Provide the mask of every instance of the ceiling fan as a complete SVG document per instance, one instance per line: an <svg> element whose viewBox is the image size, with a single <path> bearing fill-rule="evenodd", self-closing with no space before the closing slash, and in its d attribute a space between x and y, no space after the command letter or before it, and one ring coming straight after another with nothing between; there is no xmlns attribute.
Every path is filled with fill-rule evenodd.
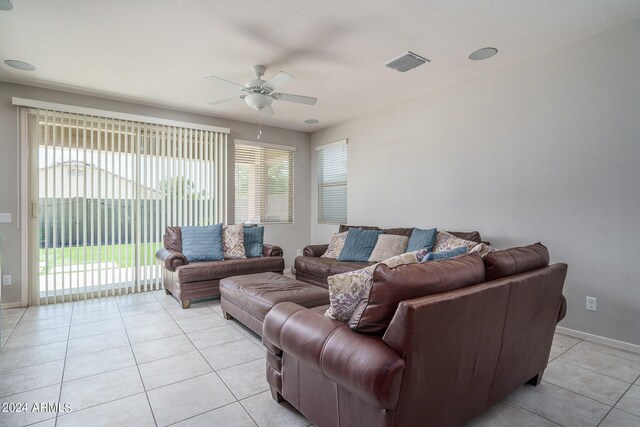
<svg viewBox="0 0 640 427"><path fill-rule="evenodd" d="M271 106L273 99L309 105L315 105L318 98L277 92L275 91L293 79L292 75L281 71L266 81L261 78L266 71L266 67L262 65L254 65L252 69L255 78L242 85L217 76L213 76L206 77L221 81L238 88L245 93L238 96L207 102L211 105L216 105L232 101L239 99L243 99L249 106L260 112L268 114L274 114L274 110Z"/></svg>

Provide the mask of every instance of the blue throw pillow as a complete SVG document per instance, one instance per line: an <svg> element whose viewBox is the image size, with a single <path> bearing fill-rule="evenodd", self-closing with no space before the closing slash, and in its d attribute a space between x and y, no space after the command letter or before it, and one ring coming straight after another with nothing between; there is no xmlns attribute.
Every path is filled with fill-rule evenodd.
<svg viewBox="0 0 640 427"><path fill-rule="evenodd" d="M450 259L457 256L467 254L468 249L465 245L460 247L454 248L450 250L437 252L430 252L423 258L421 262Z"/></svg>
<svg viewBox="0 0 640 427"><path fill-rule="evenodd" d="M222 224L207 226L189 226L181 228L183 253L189 262L222 260L224 258L222 240Z"/></svg>
<svg viewBox="0 0 640 427"><path fill-rule="evenodd" d="M355 228L350 228L347 235L344 245L338 257L338 261L354 261L367 262L377 243L378 236L384 232L383 230L363 230Z"/></svg>
<svg viewBox="0 0 640 427"><path fill-rule="evenodd" d="M260 257L262 256L264 236L264 226L244 226L244 243L245 251L247 258Z"/></svg>
<svg viewBox="0 0 640 427"><path fill-rule="evenodd" d="M412 252L424 249L431 251L434 246L436 242L437 234L437 228L423 230L425 229L414 228L410 237L407 247L406 252Z"/></svg>

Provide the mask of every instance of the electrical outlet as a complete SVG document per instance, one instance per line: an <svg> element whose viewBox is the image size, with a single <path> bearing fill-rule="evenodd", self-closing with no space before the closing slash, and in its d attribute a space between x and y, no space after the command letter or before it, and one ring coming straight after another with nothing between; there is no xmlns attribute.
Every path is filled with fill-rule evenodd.
<svg viewBox="0 0 640 427"><path fill-rule="evenodd" d="M12 283L12 276L10 275L5 275L3 276L2 277L2 285L11 285Z"/></svg>
<svg viewBox="0 0 640 427"><path fill-rule="evenodd" d="M12 217L11 213L0 213L0 223L11 223L12 219Z"/></svg>
<svg viewBox="0 0 640 427"><path fill-rule="evenodd" d="M597 311L597 298L587 296L586 299L586 309L592 311Z"/></svg>

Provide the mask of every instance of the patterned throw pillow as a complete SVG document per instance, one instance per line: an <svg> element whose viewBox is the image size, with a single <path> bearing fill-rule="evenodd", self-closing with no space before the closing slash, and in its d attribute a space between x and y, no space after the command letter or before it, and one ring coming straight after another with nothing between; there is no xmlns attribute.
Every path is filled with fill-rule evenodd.
<svg viewBox="0 0 640 427"><path fill-rule="evenodd" d="M237 259L246 258L244 243L244 228L243 224L237 224L235 225L228 225L223 228L223 243L224 259Z"/></svg>
<svg viewBox="0 0 640 427"><path fill-rule="evenodd" d="M437 235L435 246L433 248L432 252L446 251L462 246L466 246L469 251L478 243L471 241L462 239L455 236L445 231L440 231Z"/></svg>
<svg viewBox="0 0 640 427"><path fill-rule="evenodd" d="M491 246L482 243L475 245L471 250L470 248L469 253L478 252L481 256L483 258L490 253L496 251L497 249Z"/></svg>
<svg viewBox="0 0 640 427"><path fill-rule="evenodd" d="M330 307L325 313L326 316L332 319L345 322L349 321L354 313L360 306L364 307L372 284L373 273L378 263L363 269L331 276L328 277L328 285L330 297ZM390 268L393 268L399 265L417 263L416 252L402 254L382 262Z"/></svg>
<svg viewBox="0 0 640 427"><path fill-rule="evenodd" d="M376 245L368 260L370 262L380 262L395 256L402 254L406 251L409 238L405 236L384 234L378 236Z"/></svg>
<svg viewBox="0 0 640 427"><path fill-rule="evenodd" d="M332 237L328 247L324 254L320 258L330 258L337 259L344 245L348 232L347 231L340 233L335 233Z"/></svg>

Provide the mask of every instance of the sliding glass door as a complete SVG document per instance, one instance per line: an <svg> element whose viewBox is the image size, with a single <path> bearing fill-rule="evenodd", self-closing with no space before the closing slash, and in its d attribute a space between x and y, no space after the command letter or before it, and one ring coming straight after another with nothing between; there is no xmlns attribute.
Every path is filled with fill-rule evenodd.
<svg viewBox="0 0 640 427"><path fill-rule="evenodd" d="M32 259L31 303L50 303L158 289L161 285L161 270L155 261L155 252L161 247L165 226L206 225L224 221L224 205L227 135L216 131L160 125L35 109L24 109L22 118L28 121L28 137L31 147Z"/></svg>

